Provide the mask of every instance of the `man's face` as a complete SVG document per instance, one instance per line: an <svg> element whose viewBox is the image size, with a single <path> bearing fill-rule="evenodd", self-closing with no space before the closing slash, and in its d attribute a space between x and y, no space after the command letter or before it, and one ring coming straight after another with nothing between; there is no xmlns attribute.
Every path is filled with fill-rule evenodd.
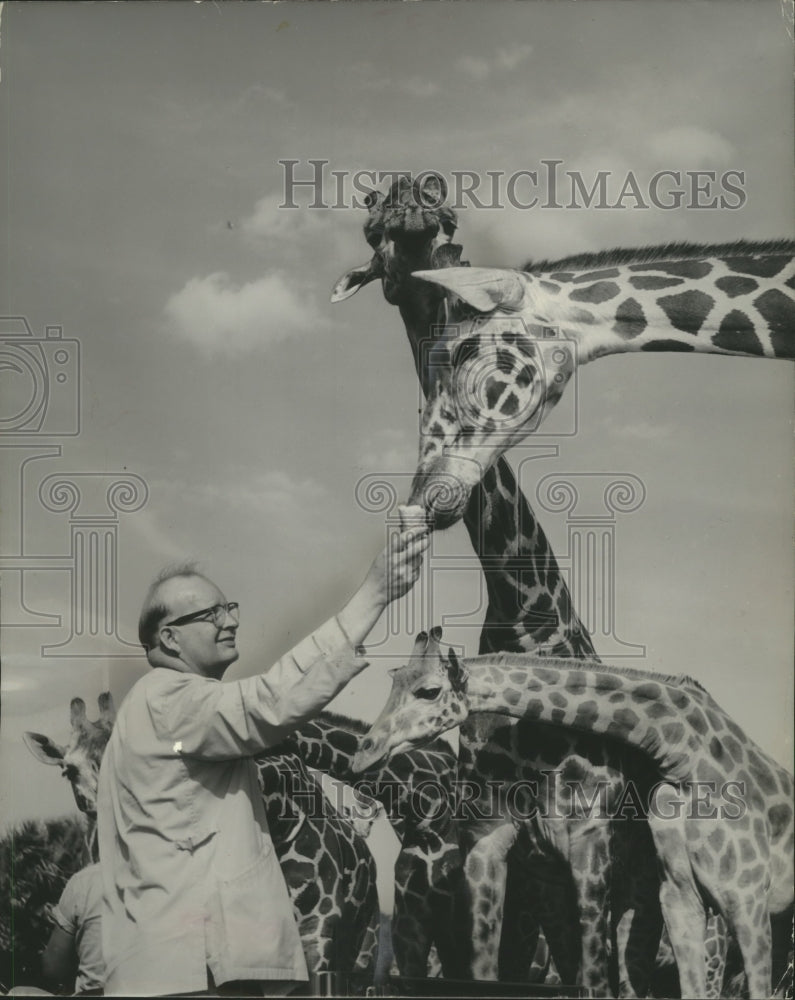
<svg viewBox="0 0 795 1000"><path fill-rule="evenodd" d="M161 641L178 654L190 671L205 676L220 679L226 670L239 656L236 646L237 623L227 614L220 628L211 620L192 621L181 625L171 625L161 629ZM226 597L211 581L199 576L173 578L166 582L160 595L169 612L164 621L169 622L182 617L226 602Z"/></svg>

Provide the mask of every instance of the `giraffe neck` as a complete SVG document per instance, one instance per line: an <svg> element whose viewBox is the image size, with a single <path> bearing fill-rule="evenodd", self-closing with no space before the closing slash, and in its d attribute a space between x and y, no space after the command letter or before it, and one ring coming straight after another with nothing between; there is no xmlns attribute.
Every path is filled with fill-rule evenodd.
<svg viewBox="0 0 795 1000"><path fill-rule="evenodd" d="M517 482L508 461L501 457L476 484L464 514L464 523L474 551L481 564L487 589L488 605L480 637L479 652L543 650L553 655L596 658L591 637L574 610L569 590L545 533ZM393 274L390 286L392 301L398 304L423 392L427 395L433 376L428 366L430 346L438 339L446 312L444 292L436 286L406 276L400 282ZM450 261L457 264L460 247Z"/></svg>
<svg viewBox="0 0 795 1000"><path fill-rule="evenodd" d="M606 736L634 747L651 756L664 778L671 781L724 780L736 766L735 755L742 759L750 742L742 731L697 683L685 677L674 677L586 662L573 663L565 660L510 655L482 656L466 660L466 700L469 711L496 713ZM725 752L714 747L716 731L730 748Z"/></svg>
<svg viewBox="0 0 795 1000"><path fill-rule="evenodd" d="M522 309L561 328L577 344L579 364L607 355L635 351L678 351L795 359L795 307L791 295L795 284L795 246L789 241L772 243L728 244L722 247L661 247L646 251L617 251L533 266L526 276L527 285Z"/></svg>
<svg viewBox="0 0 795 1000"><path fill-rule="evenodd" d="M369 730L367 724L335 713L325 712L293 731L285 743L297 752L307 766L323 772L338 780L357 786L384 806L387 817L402 843L411 842L418 832L423 838L432 837L446 844L451 836L453 782L456 775L456 760L445 741L437 740L427 748L398 754L376 771L363 774L352 767L361 736ZM445 808L436 808L425 800L440 787L447 788ZM423 794L422 788L426 783L429 789Z"/></svg>

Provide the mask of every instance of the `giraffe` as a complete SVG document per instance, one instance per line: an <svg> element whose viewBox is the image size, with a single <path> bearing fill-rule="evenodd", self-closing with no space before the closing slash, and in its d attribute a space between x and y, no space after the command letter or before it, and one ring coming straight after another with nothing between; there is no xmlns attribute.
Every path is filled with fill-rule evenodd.
<svg viewBox="0 0 795 1000"><path fill-rule="evenodd" d="M111 693L106 691L98 697L99 716L94 723L87 719L85 702L80 698L72 698L70 705L71 736L68 744L64 747L43 734L28 731L23 734L24 741L37 760L48 765L59 765L62 774L70 783L77 808L86 819L85 836L87 855L92 862L97 862L96 809L96 795L100 761L115 721L115 710Z"/></svg>
<svg viewBox="0 0 795 1000"><path fill-rule="evenodd" d="M596 657L591 639L572 607L569 591L547 540L505 459L501 457L479 481L464 513L465 525L485 575L488 603L481 635L480 651L533 650L560 655ZM374 252L369 262L346 273L335 285L331 300L342 301L371 281L380 278L385 299L399 308L420 382L426 393L432 388L434 373L428 362L442 323L451 317L445 290L438 285L420 281L413 275L424 268L443 269L457 265L463 247L452 242L458 224L455 212L443 204L446 191L442 177L431 176L419 187L404 176L397 179L386 195L374 192L367 197L368 216L363 231ZM570 860L570 872L577 884L578 899L568 914L583 936L581 954L571 955L571 932L558 932L557 958L572 982L580 968L584 983L599 992L607 989L607 956L604 945L609 911L608 901L612 862L609 831L603 827L580 839L578 858ZM464 724L460 740L459 777L477 788L482 799L495 779L508 783L526 774L521 748L529 738L521 726L514 734L504 720L479 719L477 724ZM469 861L464 872L473 914L494 897L494 881L488 873L500 872L497 883L505 888L507 851L502 850L511 836L510 825L498 836L493 829L505 819L463 824L464 845L481 859ZM499 921L493 920L488 928L472 928L472 962L468 973L477 978L497 978L499 951L503 967L511 962L512 978L519 978L515 957L523 950L519 944L505 942L498 950ZM557 858L536 850L538 863L533 874L537 896L544 892L544 869L551 869ZM616 777L620 772L620 761L606 757L604 745L594 745L596 767ZM553 904L561 895L549 892L546 924L558 917ZM515 850L512 886L517 883L519 850ZM561 760L575 748L557 743ZM491 846L498 854L492 859L481 857ZM533 948L535 934L531 932L523 949ZM515 914L510 923L515 926L523 915ZM649 851L647 869L655 863ZM624 969L621 978L627 983L630 977Z"/></svg>
<svg viewBox="0 0 795 1000"><path fill-rule="evenodd" d="M325 971L354 971L372 975L375 967L380 916L375 880L375 862L363 838L357 834L350 822L325 805L325 796L298 756L286 749L281 754L278 748L259 759L258 766L267 821L291 899L310 973ZM112 695L108 692L99 695L100 718L94 723L87 721L84 700L73 698L70 711L72 735L66 748L41 733L26 732L22 738L35 757L44 764L60 765L63 776L70 782L78 808L88 819L89 856L96 861L96 792L100 762L115 720Z"/></svg>
<svg viewBox="0 0 795 1000"><path fill-rule="evenodd" d="M628 352L673 351L794 360L795 352L795 241L780 240L717 245L673 244L637 250L617 250L531 264L526 272L461 267L417 272L413 275L449 290L470 308L468 317L448 330L429 363L435 372L422 421L420 455L409 504L423 503L442 528L462 517L473 489L497 458L532 432L559 401L577 366L608 355Z"/></svg>
<svg viewBox="0 0 795 1000"><path fill-rule="evenodd" d="M352 971L372 979L375 969L380 921L375 862L362 837L357 834L352 823L332 808L325 794L307 769L302 757L279 745L256 759L268 826L291 899L309 971L313 973L328 971Z"/></svg>
<svg viewBox="0 0 795 1000"><path fill-rule="evenodd" d="M393 756L387 765L361 775L353 773L352 762L359 748L359 737L367 732L368 724L327 710L287 736L287 743L308 766L355 785L381 803L401 845L395 864L395 899L392 933L396 961L401 977L426 977L431 946L435 944L445 977L459 978L462 966L462 949L456 930L458 916L455 904L460 895L461 863L459 844L451 807L455 772L455 754L443 739L424 748ZM432 797L441 791L439 802Z"/></svg>
<svg viewBox="0 0 795 1000"><path fill-rule="evenodd" d="M429 636L421 633L409 664L394 673L390 699L368 734L354 763L356 770L371 766L392 750L421 743L460 723L471 712L496 712L576 730L628 745L653 763L658 780L648 786L641 775L630 808L646 813L663 872L659 900L678 967L683 997L705 997L705 905L713 903L739 945L750 997L770 996L772 958L771 917L788 913L793 903L794 794L793 776L760 749L697 682L686 676L673 676L592 662L512 654L485 655L459 662L452 650L445 660L440 648L441 629L434 629ZM628 799L611 807L622 810L630 804Z"/></svg>

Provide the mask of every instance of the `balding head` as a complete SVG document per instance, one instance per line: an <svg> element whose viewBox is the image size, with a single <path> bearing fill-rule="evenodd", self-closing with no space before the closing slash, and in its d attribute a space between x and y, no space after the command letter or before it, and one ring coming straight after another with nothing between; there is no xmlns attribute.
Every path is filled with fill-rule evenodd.
<svg viewBox="0 0 795 1000"><path fill-rule="evenodd" d="M186 562L165 567L160 571L148 588L139 616L138 633L139 640L146 653L159 644L158 627L162 620L169 614L170 608L165 602L163 589L171 580L188 578L200 576L194 562Z"/></svg>
<svg viewBox="0 0 795 1000"><path fill-rule="evenodd" d="M148 589L139 621L139 637L152 666L169 666L220 679L227 667L239 657L236 647L237 615L226 614L222 622L215 623L210 614L194 620L191 616L220 604L225 605L227 600L221 590L209 579L196 571L194 564L184 564L163 570Z"/></svg>

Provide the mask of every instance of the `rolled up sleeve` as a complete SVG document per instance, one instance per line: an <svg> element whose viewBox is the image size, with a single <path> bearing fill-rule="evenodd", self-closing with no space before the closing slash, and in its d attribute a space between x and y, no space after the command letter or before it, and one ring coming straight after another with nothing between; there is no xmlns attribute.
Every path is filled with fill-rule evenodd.
<svg viewBox="0 0 795 1000"><path fill-rule="evenodd" d="M368 665L368 661L358 656L337 620L333 618L301 642L265 673L236 682L221 682L191 674L174 672L171 685L150 708L156 728L172 740L174 754L210 760L221 760L254 755L282 741L288 733L319 712L348 682Z"/></svg>

